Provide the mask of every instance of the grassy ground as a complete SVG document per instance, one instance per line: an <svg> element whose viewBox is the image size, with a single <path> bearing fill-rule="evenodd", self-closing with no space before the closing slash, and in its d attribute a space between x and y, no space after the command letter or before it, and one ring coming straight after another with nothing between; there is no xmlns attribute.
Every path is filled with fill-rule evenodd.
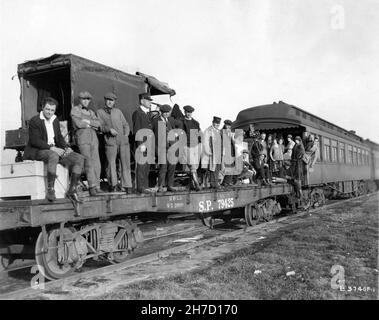
<svg viewBox="0 0 379 320"><path fill-rule="evenodd" d="M314 214L308 217L295 226L288 227L269 236L263 242L227 256L205 269L176 276L169 276L164 279L140 282L136 284L122 287L115 292L100 297L100 299L378 299L378 196L372 196L362 204L356 201L326 211L329 214ZM333 264L344 267L345 291L331 288L332 270ZM291 276L285 275L290 271L296 272ZM262 271L255 274L256 270Z"/></svg>

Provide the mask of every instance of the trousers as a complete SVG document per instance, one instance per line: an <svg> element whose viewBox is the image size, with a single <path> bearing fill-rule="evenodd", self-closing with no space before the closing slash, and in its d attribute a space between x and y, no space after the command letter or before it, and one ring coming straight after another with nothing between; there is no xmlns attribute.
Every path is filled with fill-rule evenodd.
<svg viewBox="0 0 379 320"><path fill-rule="evenodd" d="M107 168L107 175L110 186L116 186L118 182L117 169L116 162L117 154L119 154L121 165L121 183L122 187L127 188L131 188L132 186L130 164L130 148L129 144L123 144L119 143L114 145L105 145L105 152L107 159L108 163Z"/></svg>
<svg viewBox="0 0 379 320"><path fill-rule="evenodd" d="M73 173L77 174L81 174L83 169L84 163L84 158L82 155L75 152L72 152L65 156L61 157L55 152L51 150L38 150L36 156L36 160L44 162L47 166L47 172L51 173L55 175L58 163L69 169Z"/></svg>
<svg viewBox="0 0 379 320"><path fill-rule="evenodd" d="M84 165L87 178L88 184L90 188L95 187L99 187L100 183L101 165L99 155L98 144L97 137L96 140L91 143L81 144L78 146L81 154L85 157L85 163Z"/></svg>

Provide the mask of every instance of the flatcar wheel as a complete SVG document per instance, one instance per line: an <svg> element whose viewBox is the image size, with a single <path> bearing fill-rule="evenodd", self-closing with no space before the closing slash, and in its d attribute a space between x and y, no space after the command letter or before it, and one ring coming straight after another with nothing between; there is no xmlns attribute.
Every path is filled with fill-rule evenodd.
<svg viewBox="0 0 379 320"><path fill-rule="evenodd" d="M257 210L254 206L248 205L245 208L245 221L248 226L253 226L257 224L257 218L256 220L257 214Z"/></svg>
<svg viewBox="0 0 379 320"><path fill-rule="evenodd" d="M202 213L201 216L201 218L203 225L211 229L213 229L214 225L214 223L215 219L211 216L213 215L206 215Z"/></svg>
<svg viewBox="0 0 379 320"><path fill-rule="evenodd" d="M313 190L311 194L311 203L314 208L316 208L325 204L325 196L322 190Z"/></svg>
<svg viewBox="0 0 379 320"><path fill-rule="evenodd" d="M59 234L59 229L54 229L48 233L47 238L47 245L48 247L47 252L44 252L44 248L43 233L41 232L38 237L36 242L35 251L35 257L39 271L46 278L50 280L60 279L65 277L71 274L75 270L72 266L68 264L62 264L58 262L58 256ZM64 234L71 234L71 230L64 228Z"/></svg>
<svg viewBox="0 0 379 320"><path fill-rule="evenodd" d="M367 193L367 187L365 182L360 182L358 186L358 196L359 196L363 195Z"/></svg>
<svg viewBox="0 0 379 320"><path fill-rule="evenodd" d="M129 254L129 250L125 251L114 252L113 257L113 261L116 263L121 263L128 259ZM127 232L125 232L125 233L119 244L117 248L120 249L124 249L124 250L128 249L129 244L129 238ZM134 237L134 235L131 236Z"/></svg>
<svg viewBox="0 0 379 320"><path fill-rule="evenodd" d="M12 262L12 260L10 256L6 255L1 255L0 258L0 271L2 271L8 268L9 266Z"/></svg>

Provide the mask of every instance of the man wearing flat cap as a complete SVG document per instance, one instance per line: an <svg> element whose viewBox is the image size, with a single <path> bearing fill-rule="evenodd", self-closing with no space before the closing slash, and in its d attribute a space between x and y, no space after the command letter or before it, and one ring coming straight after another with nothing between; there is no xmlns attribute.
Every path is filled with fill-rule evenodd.
<svg viewBox="0 0 379 320"><path fill-rule="evenodd" d="M201 152L201 134L199 122L195 120L192 116L194 109L191 105L187 105L183 107L185 114L183 121L183 129L186 134L187 138L187 145L185 149L186 163L191 173L191 187L197 191L201 190L200 189L200 184L198 180L197 171L199 164L199 160Z"/></svg>
<svg viewBox="0 0 379 320"><path fill-rule="evenodd" d="M167 152L169 148L175 141L168 141L167 139L169 131L175 128L174 118L169 118L169 116L171 109L170 105L165 104L160 107L161 115L153 120L152 125L152 129L154 133L155 139L155 151L157 156L159 168L158 183L158 192L164 192L163 188L167 180L167 191L175 191L174 186L174 182L175 164L171 164L167 156Z"/></svg>
<svg viewBox="0 0 379 320"><path fill-rule="evenodd" d="M202 157L201 161L202 165L202 168L207 170L207 174L210 179L211 188L220 189L219 180L219 172L221 168L222 148L222 143L221 134L219 128L222 119L218 117L214 117L211 126L204 131Z"/></svg>
<svg viewBox="0 0 379 320"><path fill-rule="evenodd" d="M140 105L136 111L135 110L132 116L134 136L138 131L144 129L148 129L152 130L152 123L150 115L151 103L152 99L148 93L141 93L139 96L140 101ZM136 185L137 192L142 193L149 193L148 189L149 185L149 170L150 166L148 162L142 163L136 158ZM142 153L146 153L146 146L142 145L144 141L136 141L136 149L139 148ZM137 154L137 152L134 153Z"/></svg>
<svg viewBox="0 0 379 320"><path fill-rule="evenodd" d="M100 127L100 122L94 111L88 108L93 96L87 91L79 92L79 105L73 107L71 111L71 115L76 143L78 145L80 152L85 158L85 170L89 187L90 196L96 196L97 192L100 192L100 181L101 165L99 155L99 144L97 136L97 131Z"/></svg>
<svg viewBox="0 0 379 320"><path fill-rule="evenodd" d="M105 104L103 108L98 110L97 114L101 124L101 129L104 135L105 145L105 152L107 159L107 175L109 187L109 191L112 192L116 191L118 180L116 165L117 154L118 155L121 163L121 186L123 191L127 193L131 193L132 186L130 166L130 150L129 139L130 127L121 110L115 107L117 97L114 93L110 92L104 95Z"/></svg>

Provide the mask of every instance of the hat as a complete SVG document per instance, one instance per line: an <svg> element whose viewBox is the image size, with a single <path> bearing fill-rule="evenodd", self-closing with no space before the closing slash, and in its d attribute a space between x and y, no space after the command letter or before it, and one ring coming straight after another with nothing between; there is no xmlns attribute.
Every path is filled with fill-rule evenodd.
<svg viewBox="0 0 379 320"><path fill-rule="evenodd" d="M302 141L301 137L300 136L296 136L295 139L296 140Z"/></svg>
<svg viewBox="0 0 379 320"><path fill-rule="evenodd" d="M225 120L224 123L226 125L232 125L232 121L230 120Z"/></svg>
<svg viewBox="0 0 379 320"><path fill-rule="evenodd" d="M162 105L160 106L160 110L162 113L169 112L171 110L171 106L167 104Z"/></svg>
<svg viewBox="0 0 379 320"><path fill-rule="evenodd" d="M213 118L213 122L215 123L219 123L218 124L221 122L221 118L214 116Z"/></svg>
<svg viewBox="0 0 379 320"><path fill-rule="evenodd" d="M140 95L139 93L139 98L140 100L143 99L147 100L152 101L151 96L150 98L150 94L146 93L141 93Z"/></svg>
<svg viewBox="0 0 379 320"><path fill-rule="evenodd" d="M92 95L87 91L83 91L79 93L78 97L82 99L83 99L87 98L92 99Z"/></svg>
<svg viewBox="0 0 379 320"><path fill-rule="evenodd" d="M111 92L107 92L109 93L105 94L104 99L112 100L116 101L114 100L117 100L117 96L113 93Z"/></svg>
<svg viewBox="0 0 379 320"><path fill-rule="evenodd" d="M188 105L184 106L183 109L187 112L191 112L191 114L194 110L194 108L192 106Z"/></svg>

